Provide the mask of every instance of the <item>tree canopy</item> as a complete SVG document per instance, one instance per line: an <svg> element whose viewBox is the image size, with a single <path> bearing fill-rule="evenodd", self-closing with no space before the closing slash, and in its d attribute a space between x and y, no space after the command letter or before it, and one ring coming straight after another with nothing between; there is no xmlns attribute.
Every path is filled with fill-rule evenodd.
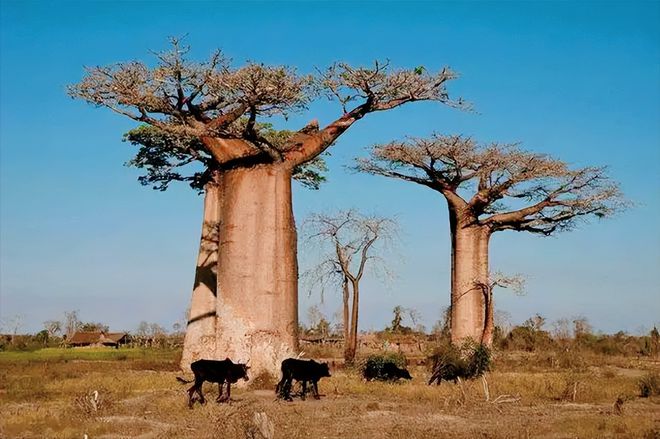
<svg viewBox="0 0 660 439"><path fill-rule="evenodd" d="M206 62L194 62L187 59L189 48L173 37L171 50L155 54L158 61L153 68L138 60L106 66L89 67L86 74L80 82L69 87L70 96L104 107L184 140L175 142L155 143L151 147L162 150L165 145L174 145L176 150L156 155L155 161L164 160L163 166L150 166L161 173L148 176L158 183L170 178L178 179L174 170L189 161L197 160L207 164L212 159L216 169L280 162L297 166L315 158L334 142L353 123L369 113L391 109L411 101L432 100L458 107L466 106L460 99L451 101L445 87L446 82L457 77L448 67L433 75L422 67L405 70L394 69L386 62L375 62L371 68L353 67L345 63L336 63L313 74L300 74L293 68L286 66L271 66L250 62L236 68L221 51L215 51ZM310 102L322 96L341 103L344 114L323 128L314 120L276 142L259 128L259 123L276 116L280 117L304 110ZM152 159L138 156L134 164L143 164ZM199 182L202 175L191 175L189 182Z"/></svg>
<svg viewBox="0 0 660 439"><path fill-rule="evenodd" d="M491 231L506 230L526 231L546 235L572 228L579 220L590 216L601 217L610 216L627 205L617 184L608 177L604 167L587 167L572 169L564 162L547 155L523 150L516 144L493 144L481 145L469 137L433 134L429 139L414 138L373 146L369 157L357 159L356 170L401 179L429 187L443 194L452 208L457 210L470 224L488 227Z"/></svg>
<svg viewBox="0 0 660 439"><path fill-rule="evenodd" d="M385 269L382 259L377 256L383 245L391 243L396 236L398 227L395 221L388 218L362 215L352 209L331 214L313 214L303 223L303 232L308 242L316 243L321 251L321 258L317 265L305 273L311 284L320 286L322 295L324 285L341 284L343 292L343 323L345 342L344 358L349 363L353 362L357 348L357 341L359 308L359 284L364 274L367 264L372 270L378 265Z"/></svg>
<svg viewBox="0 0 660 439"><path fill-rule="evenodd" d="M316 213L311 215L303 222L302 233L307 244L315 245L319 253L318 261L315 265L303 274L309 284L310 288L321 286L322 295L325 286L333 286L340 285L344 280L351 281L360 281L364 275L367 264L373 269L386 276L390 276L388 269L379 254L396 241L398 233L398 225L393 219L372 215L364 215L354 210L346 210L331 214Z"/></svg>
<svg viewBox="0 0 660 439"><path fill-rule="evenodd" d="M144 174L137 179L142 185L149 186L156 190L165 191L172 181L188 182L192 188L201 191L212 178L212 172L218 166L206 151L202 142L197 137L186 135L175 135L152 126L144 124L124 134L124 139L139 148L135 156L125 165L144 170ZM305 163L294 167L292 177L304 186L311 189L318 189L326 179L324 174L327 170L323 156L318 156ZM284 130L278 131L273 129L270 123L259 123L256 127L264 137L268 139L272 144L281 145L292 133Z"/></svg>

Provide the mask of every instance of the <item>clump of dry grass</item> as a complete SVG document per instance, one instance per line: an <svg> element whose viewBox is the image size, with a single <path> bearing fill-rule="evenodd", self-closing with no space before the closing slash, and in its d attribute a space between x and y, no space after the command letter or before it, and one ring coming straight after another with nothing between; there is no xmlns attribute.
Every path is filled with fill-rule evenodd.
<svg viewBox="0 0 660 439"><path fill-rule="evenodd" d="M452 345L448 344L440 348L430 357L431 369L432 374L428 384L435 382L439 384L443 381L452 381L456 382L460 379L474 379L480 377L490 369L491 365L491 353L489 349L483 345L479 344L477 345L469 342L458 348Z"/></svg>
<svg viewBox="0 0 660 439"><path fill-rule="evenodd" d="M341 357L343 354L341 345L333 344L312 344L304 346L304 357L312 359L335 358Z"/></svg>
<svg viewBox="0 0 660 439"><path fill-rule="evenodd" d="M271 374L267 372L263 372L258 375L250 379L248 386L250 389L257 390L274 390L279 380Z"/></svg>
<svg viewBox="0 0 660 439"><path fill-rule="evenodd" d="M660 376L656 373L649 373L643 377L639 380L638 385L641 397L646 397L656 396L660 395Z"/></svg>
<svg viewBox="0 0 660 439"><path fill-rule="evenodd" d="M87 391L77 395L74 399L74 408L79 415L84 418L100 416L106 414L113 404L113 400L110 392L105 389L101 389L101 391L97 390Z"/></svg>
<svg viewBox="0 0 660 439"><path fill-rule="evenodd" d="M578 388L584 382L586 378L584 374L577 373L575 372L571 372L565 376L565 383L564 388L558 398L559 400L564 401L570 401L575 402L577 398L578 394Z"/></svg>
<svg viewBox="0 0 660 439"><path fill-rule="evenodd" d="M602 368L601 372L601 376L606 379L611 379L615 378L620 375L619 374L613 367L609 366L606 366Z"/></svg>

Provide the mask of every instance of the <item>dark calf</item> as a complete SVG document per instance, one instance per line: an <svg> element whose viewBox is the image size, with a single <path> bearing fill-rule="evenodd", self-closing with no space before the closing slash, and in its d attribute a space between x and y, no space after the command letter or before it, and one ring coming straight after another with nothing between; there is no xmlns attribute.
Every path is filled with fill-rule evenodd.
<svg viewBox="0 0 660 439"><path fill-rule="evenodd" d="M281 365L282 377L276 388L276 393L278 397L290 401L292 400L291 393L292 384L294 379L302 383L302 388L301 399L305 400L307 387L307 381L312 383L312 391L315 399L319 399L318 382L322 377L331 377L327 363L318 363L313 360L302 360L290 358L283 361Z"/></svg>
<svg viewBox="0 0 660 439"><path fill-rule="evenodd" d="M245 364L235 364L228 358L221 361L204 359L196 361L191 364L191 369L194 375L194 385L188 389L189 399L188 404L191 409L195 400L194 394L197 393L199 396L200 405L206 402L202 392L202 386L205 381L214 383L218 383L219 394L216 400L218 402L230 401L230 388L232 383L236 383L241 378L248 382L247 370L250 368ZM226 382L227 386L227 394L223 397L223 387ZM193 381L187 381L182 378L176 377L181 383L189 383Z"/></svg>
<svg viewBox="0 0 660 439"><path fill-rule="evenodd" d="M412 379L412 378L407 369L397 367L395 363L390 361L382 363L371 360L368 360L363 373L363 377L368 381L376 380L387 381L396 381L399 379Z"/></svg>

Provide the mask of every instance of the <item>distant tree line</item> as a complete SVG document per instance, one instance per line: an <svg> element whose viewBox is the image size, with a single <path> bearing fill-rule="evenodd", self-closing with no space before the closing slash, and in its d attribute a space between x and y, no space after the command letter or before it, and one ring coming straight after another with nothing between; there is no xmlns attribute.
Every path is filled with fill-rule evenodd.
<svg viewBox="0 0 660 439"><path fill-rule="evenodd" d="M493 336L493 350L498 351L521 351L533 353L562 352L566 354L560 358L551 355L548 361L567 361L572 364L560 364L556 366L572 366L581 359L573 354L579 352L589 352L602 355L645 356L655 357L660 355L660 333L656 327L643 335L631 335L621 331L611 334L596 333L586 317L561 318L551 322L541 315L536 314L518 325L511 325L507 313L500 313L495 316ZM65 340L77 331L91 332L108 331L108 325L98 322L84 322L79 319L77 311L65 312L63 320L49 320L43 323L45 328L33 334L20 333L21 322L16 317L4 322L0 335L0 351L22 350L29 351L49 347L59 347L66 346ZM444 317L435 323L429 332L419 323L420 315L416 309L397 306L393 309L391 323L375 334L384 339L398 338L422 338L431 342L429 346L447 346L450 341L450 309L445 310ZM129 337L128 347L164 349L182 349L184 334L181 323L174 323L169 331L159 324L142 321L134 331L128 331ZM327 317L316 305L309 308L307 314L308 325L301 324L299 329L302 338L343 339L344 335L343 325Z"/></svg>
<svg viewBox="0 0 660 439"><path fill-rule="evenodd" d="M563 318L550 322L540 314L536 314L518 325L511 325L509 313L499 312L494 316L493 347L494 351L521 351L533 353L554 352L564 352L569 359L570 354L578 351L606 355L643 356L660 356L660 333L656 327L642 335L631 335L621 330L613 334L596 333L586 317L582 316ZM422 338L431 342L429 346L447 347L451 344L450 323L450 308L445 309L442 318L435 323L429 332L419 323L420 315L416 309L397 306L392 310L392 321L382 330L373 332L381 339L409 339ZM300 332L303 337L343 338L343 329L341 323L336 323L324 315L315 304L307 311L308 325L300 324Z"/></svg>
<svg viewBox="0 0 660 439"><path fill-rule="evenodd" d="M78 310L64 312L62 320L48 320L43 323L43 329L33 334L20 333L23 322L21 317L16 316L3 325L0 331L0 351L7 350L35 350L47 347L66 347L66 340L70 339L76 332L110 332L110 328L107 324L91 321L85 322L80 319ZM135 331L112 331L116 332L126 332L128 336L127 347L164 348L180 348L183 344L184 333L181 323L174 323L170 331L158 324L141 321Z"/></svg>

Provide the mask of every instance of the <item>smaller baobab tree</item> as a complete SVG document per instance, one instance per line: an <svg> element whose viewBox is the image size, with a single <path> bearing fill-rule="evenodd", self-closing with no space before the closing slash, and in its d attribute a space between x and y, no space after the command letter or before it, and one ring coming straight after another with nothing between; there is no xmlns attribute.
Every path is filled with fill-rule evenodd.
<svg viewBox="0 0 660 439"><path fill-rule="evenodd" d="M396 178L426 186L440 193L447 201L452 244L451 271L451 342L458 343L469 338L490 345L492 341L492 331L485 331L492 312L492 281L489 270L489 240L493 233L505 230L522 231L547 236L575 227L580 221L593 217L607 217L627 206L617 185L608 177L603 167L588 167L572 169L564 162L546 155L522 150L515 144L478 145L473 139L460 136L434 135L428 139L414 138L373 146L368 158L359 159L355 168L364 172Z"/></svg>
<svg viewBox="0 0 660 439"><path fill-rule="evenodd" d="M398 227L393 219L375 216L364 216L353 210L346 210L333 215L321 214L313 214L304 222L303 231L306 242L317 244L321 254L317 264L303 274L311 286L320 286L322 293L326 287L341 285L343 304L344 356L347 363L352 363L356 356L360 291L360 283L368 265L371 270L381 270L388 274L387 268L379 254L391 244L396 236Z"/></svg>

